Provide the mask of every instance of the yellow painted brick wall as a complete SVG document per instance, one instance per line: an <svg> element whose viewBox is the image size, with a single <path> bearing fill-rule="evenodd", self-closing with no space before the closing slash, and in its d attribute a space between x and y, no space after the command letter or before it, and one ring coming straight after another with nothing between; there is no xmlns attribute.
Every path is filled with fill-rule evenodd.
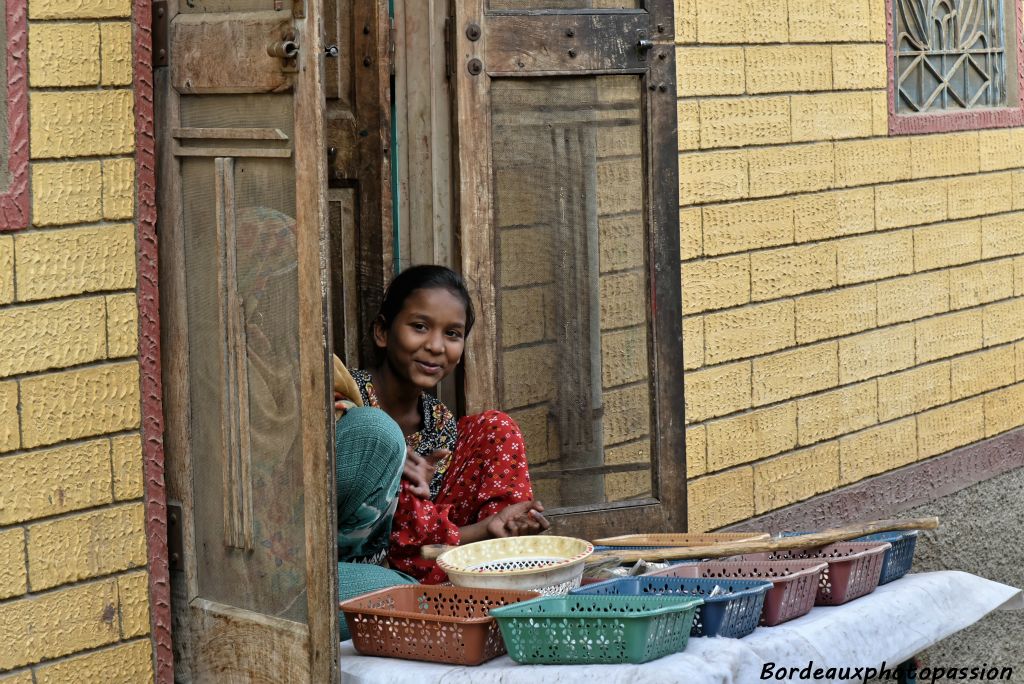
<svg viewBox="0 0 1024 684"><path fill-rule="evenodd" d="M676 0L682 286L690 529L711 530L1020 427L1024 415L1024 128L888 136L885 1L790 0L786 3L726 0Z"/></svg>
<svg viewBox="0 0 1024 684"><path fill-rule="evenodd" d="M32 226L0 237L0 679L27 682L105 681L128 682L152 681L153 673L144 524L136 283L134 123L132 81L131 0L29 0L29 77Z"/></svg>

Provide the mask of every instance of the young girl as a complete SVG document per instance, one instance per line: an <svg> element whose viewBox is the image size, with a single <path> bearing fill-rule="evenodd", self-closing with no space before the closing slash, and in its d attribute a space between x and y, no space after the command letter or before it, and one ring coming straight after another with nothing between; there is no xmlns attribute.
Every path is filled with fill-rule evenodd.
<svg viewBox="0 0 1024 684"><path fill-rule="evenodd" d="M444 404L428 393L458 365L475 318L472 303L461 277L441 266L415 266L404 271L390 283L372 330L377 356L374 367L351 372L359 397L348 396L336 405L344 415L337 423L337 479L339 506L339 560L379 564L385 555L390 567L425 583L438 583L447 579L436 563L421 558L420 551L424 544L458 545L488 538L540 533L548 528L541 503L533 500L522 436L516 423L506 414L494 410L456 420ZM405 579L403 574L366 570L377 578Z"/></svg>

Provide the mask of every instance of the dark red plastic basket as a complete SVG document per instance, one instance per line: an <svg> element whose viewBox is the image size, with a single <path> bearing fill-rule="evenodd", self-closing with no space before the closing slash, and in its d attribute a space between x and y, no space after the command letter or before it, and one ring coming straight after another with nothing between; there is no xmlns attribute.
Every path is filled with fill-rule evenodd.
<svg viewBox="0 0 1024 684"><path fill-rule="evenodd" d="M884 554L892 547L889 543L851 542L842 542L825 546L783 550L766 553L737 556L729 560L759 561L768 560L812 560L819 559L827 563L828 567L822 572L815 601L815 605L839 605L870 593L878 586L883 564Z"/></svg>
<svg viewBox="0 0 1024 684"><path fill-rule="evenodd" d="M827 562L814 560L759 561L740 561L722 560L718 561L705 561L697 564L679 565L651 573L656 576L759 579L771 581L773 586L766 595L759 624L773 626L805 614L813 607L822 573L827 569Z"/></svg>

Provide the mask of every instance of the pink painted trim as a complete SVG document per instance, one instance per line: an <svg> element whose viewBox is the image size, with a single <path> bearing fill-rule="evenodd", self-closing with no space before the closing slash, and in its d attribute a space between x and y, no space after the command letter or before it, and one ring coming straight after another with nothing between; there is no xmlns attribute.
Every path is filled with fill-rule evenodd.
<svg viewBox="0 0 1024 684"><path fill-rule="evenodd" d="M886 0L888 85L889 135L917 134L1018 126L1024 125L1024 41L1024 15L1020 0L1013 0L1016 20L1017 70L1018 76L1018 102L1016 107L1011 107L970 112L922 114L896 114L896 90L897 68L895 61L895 48L893 0Z"/></svg>
<svg viewBox="0 0 1024 684"><path fill-rule="evenodd" d="M10 184L6 191L0 195L0 232L22 229L28 226L30 213L29 190L29 142L27 66L27 0L8 0L6 7L7 49L6 60L7 64L8 148L8 168L10 176Z"/></svg>
<svg viewBox="0 0 1024 684"><path fill-rule="evenodd" d="M167 515L164 473L163 428L158 276L158 247L156 231L156 170L151 15L151 0L134 0L133 79L136 138L137 292L139 312L139 353L141 377L142 427L145 492L145 526L148 544L149 593L151 614L151 634L154 647L154 672L156 684L173 684L173 662L168 551L167 544Z"/></svg>

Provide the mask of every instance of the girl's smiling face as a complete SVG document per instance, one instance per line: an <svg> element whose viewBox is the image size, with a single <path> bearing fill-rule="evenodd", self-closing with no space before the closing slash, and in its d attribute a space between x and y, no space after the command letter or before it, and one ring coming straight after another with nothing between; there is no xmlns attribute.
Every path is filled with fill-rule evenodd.
<svg viewBox="0 0 1024 684"><path fill-rule="evenodd" d="M405 300L401 310L386 330L379 323L374 325L375 344L385 351L387 364L397 377L423 390L433 389L440 381L454 370L462 356L465 343L466 309L461 299L445 287L415 289Z"/></svg>

